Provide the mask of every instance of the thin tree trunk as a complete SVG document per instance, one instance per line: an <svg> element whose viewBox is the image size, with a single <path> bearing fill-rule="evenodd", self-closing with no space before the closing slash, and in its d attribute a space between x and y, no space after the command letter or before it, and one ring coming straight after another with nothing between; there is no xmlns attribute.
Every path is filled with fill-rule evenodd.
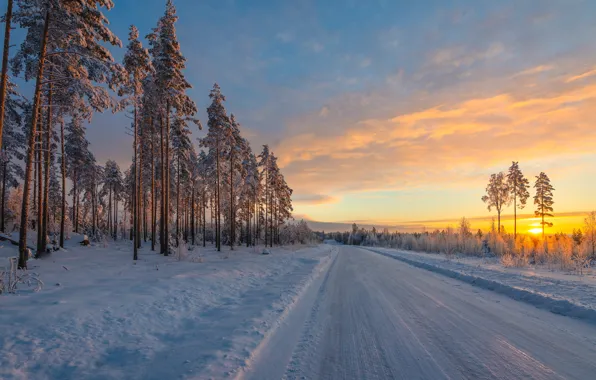
<svg viewBox="0 0 596 380"><path fill-rule="evenodd" d="M160 207L160 253L165 254L167 249L165 241L165 217L166 213L165 198L166 197L165 190L166 185L165 172L165 163L164 130L164 126L163 117L160 117L160 147L161 159L160 163L161 167L161 185L160 194L161 198Z"/></svg>
<svg viewBox="0 0 596 380"><path fill-rule="evenodd" d="M8 63L10 44L11 24L12 18L13 0L8 0L7 9L5 16L5 26L4 45L2 61L2 70L0 82L0 142L2 142L5 113L5 108L8 79ZM1 231L5 231L3 227Z"/></svg>
<svg viewBox="0 0 596 380"><path fill-rule="evenodd" d="M5 232L5 209L6 189L7 172L8 168L7 166L9 161L5 161L3 165L2 191L1 207L0 224L0 231Z"/></svg>
<svg viewBox="0 0 596 380"><path fill-rule="evenodd" d="M19 243L19 260L18 267L22 269L27 269L27 232L29 212L29 199L30 185L32 170L35 136L37 132L38 115L39 111L43 74L45 63L48 35L50 16L49 9L45 14L44 29L41 41L41 48L39 56L38 70L34 95L34 101L32 111L33 112L30 131L27 156L25 168L25 174L23 190L23 198L21 216Z"/></svg>
<svg viewBox="0 0 596 380"><path fill-rule="evenodd" d="M37 136L36 150L37 178L37 201L38 199L37 208L37 247L36 256L40 256L44 250L44 243L42 227L43 227L43 209L44 207L42 190L43 182L42 152L43 150L43 117L39 117L38 132ZM39 113L41 114L42 110L40 105Z"/></svg>
<svg viewBox="0 0 596 380"><path fill-rule="evenodd" d="M138 260L138 237L139 233L138 228L138 207L137 184L138 177L137 176L138 169L137 160L138 138L137 108L135 103L134 110L134 120L133 122L134 132L133 146L134 144L133 153L133 175L132 208L131 212L132 220L131 238L133 241L133 260Z"/></svg>
<svg viewBox="0 0 596 380"><path fill-rule="evenodd" d="M113 220L114 226L114 239L117 240L118 236L118 194L114 188L114 216Z"/></svg>
<svg viewBox="0 0 596 380"><path fill-rule="evenodd" d="M514 190L514 204L513 202L514 208L514 240L516 240L516 235L517 237L516 230L516 220L517 216L516 214L517 208L516 197L516 193ZM516 186L515 186L516 188L518 187Z"/></svg>
<svg viewBox="0 0 596 380"><path fill-rule="evenodd" d="M77 177L77 172L76 167L73 171L73 192L72 199L73 203L72 208L72 215L73 213L72 220L73 224L74 232L78 233L78 212L77 208L78 204L77 199L77 190L78 192L77 185L78 180Z"/></svg>
<svg viewBox="0 0 596 380"><path fill-rule="evenodd" d="M230 155L230 249L233 250L234 248L234 238L235 240L234 231L235 233L234 224L235 220L234 209L234 195L233 190L234 186L233 181L234 146L232 145Z"/></svg>
<svg viewBox="0 0 596 380"><path fill-rule="evenodd" d="M180 157L181 156L177 155L177 160L176 193L176 245L178 248L180 241L179 243L180 229L180 207L179 209L180 203Z"/></svg>
<svg viewBox="0 0 596 380"><path fill-rule="evenodd" d="M142 230L142 216L144 212L144 203L143 176L143 170L142 172L143 164L143 135L140 128L138 128L139 135L138 136L138 153L139 159L138 172L137 170L138 176L137 201L137 232L138 230L137 244L138 248L141 248L141 237L144 233Z"/></svg>
<svg viewBox="0 0 596 380"><path fill-rule="evenodd" d="M151 150L151 250L155 251L156 225L156 204L155 189L156 191L155 182L155 153L154 146L155 132L154 127L153 120L154 119L150 118L151 132L151 140L150 144Z"/></svg>
<svg viewBox="0 0 596 380"><path fill-rule="evenodd" d="M191 242L194 247L195 244L195 187L193 183L191 198Z"/></svg>
<svg viewBox="0 0 596 380"><path fill-rule="evenodd" d="M205 191L206 191L205 187L203 187L202 192L202 208L203 216L202 220L203 224L202 228L203 232L203 247L206 247L206 206Z"/></svg>
<svg viewBox="0 0 596 380"><path fill-rule="evenodd" d="M166 193L165 202L165 208L166 212L164 220L165 229L165 239L166 249L165 256L169 255L169 217L170 183L170 113L171 109L170 102L168 99L166 106L166 124L165 139L166 137L165 146L165 176L166 180L165 195Z"/></svg>
<svg viewBox="0 0 596 380"><path fill-rule="evenodd" d="M221 251L221 247L220 242L221 244L220 227L221 227L220 220L220 177L219 154L219 138L217 138L216 149L216 179L217 183L216 190L216 241L217 251Z"/></svg>
<svg viewBox="0 0 596 380"><path fill-rule="evenodd" d="M45 172L43 193L42 238L43 249L42 253L46 253L46 238L48 234L49 212L49 193L50 171L51 147L52 117L52 109L51 107L52 103L53 87L50 83L48 91L48 101L45 143ZM50 82L53 78L52 74L49 74Z"/></svg>

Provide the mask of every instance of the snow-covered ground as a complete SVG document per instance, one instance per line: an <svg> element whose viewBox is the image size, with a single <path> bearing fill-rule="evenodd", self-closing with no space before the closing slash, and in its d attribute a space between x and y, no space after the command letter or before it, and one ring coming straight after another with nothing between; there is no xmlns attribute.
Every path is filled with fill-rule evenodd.
<svg viewBox="0 0 596 380"><path fill-rule="evenodd" d="M443 274L487 289L494 290L518 300L523 301L559 314L577 317L596 324L596 271L588 270L582 275L541 265L524 267L525 268L505 267L495 258L458 257L449 259L442 255L373 247L367 247L366 249L395 257L412 265Z"/></svg>
<svg viewBox="0 0 596 380"><path fill-rule="evenodd" d="M189 253L185 261L167 258L150 251L148 243L140 252L140 259L133 263L130 243L126 242L106 246L84 247L76 246L80 238L75 237L68 242L66 251L55 252L47 259L29 261L29 270L38 273L45 284L44 289L37 293L21 285L18 295L0 296L0 379L131 379L219 378L231 376L249 360L264 339L279 325L308 286L326 271L338 249L327 245L304 247L273 248L270 255L260 255L261 250L240 248L231 253L226 246L223 252L200 248ZM0 267L8 263L6 257L16 255L16 248L4 241L0 253Z"/></svg>

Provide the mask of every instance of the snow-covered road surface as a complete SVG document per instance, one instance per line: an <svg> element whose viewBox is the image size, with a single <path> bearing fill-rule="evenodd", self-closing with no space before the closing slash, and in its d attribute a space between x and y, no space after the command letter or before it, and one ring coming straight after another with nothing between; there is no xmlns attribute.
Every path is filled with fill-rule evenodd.
<svg viewBox="0 0 596 380"><path fill-rule="evenodd" d="M270 344L277 342L275 350L265 346L239 377L253 379L439 379L594 379L596 375L596 326L567 317L563 317L444 276L410 266L397 260L358 248L342 247L326 274L313 283L311 288L293 309L294 316L269 339Z"/></svg>

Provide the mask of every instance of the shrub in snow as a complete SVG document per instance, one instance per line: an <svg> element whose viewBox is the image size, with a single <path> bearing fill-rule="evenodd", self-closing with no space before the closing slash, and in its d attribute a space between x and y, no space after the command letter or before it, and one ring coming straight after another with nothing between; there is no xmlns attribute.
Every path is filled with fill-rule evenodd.
<svg viewBox="0 0 596 380"><path fill-rule="evenodd" d="M33 291L38 292L43 288L43 283L37 273L29 272L26 270L17 270L18 257L9 257L9 268L0 268L0 294L5 293L11 293L15 294L17 291L18 284L23 284L29 287L34 287Z"/></svg>

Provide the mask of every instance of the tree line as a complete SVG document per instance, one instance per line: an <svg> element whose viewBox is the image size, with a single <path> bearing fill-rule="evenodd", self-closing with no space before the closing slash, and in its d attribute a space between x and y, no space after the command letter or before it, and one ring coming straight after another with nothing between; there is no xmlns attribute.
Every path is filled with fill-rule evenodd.
<svg viewBox="0 0 596 380"><path fill-rule="evenodd" d="M164 14L145 38L146 48L136 27L131 25L123 61L116 62L107 46L122 47L122 42L110 29L104 12L115 6L112 0L8 0L7 11L3 18L6 27L0 88L1 191L0 230L6 231L6 221L12 219L19 229L19 268L26 268L28 229L35 229L37 237L36 256L44 255L50 228L57 233L58 246L63 247L69 230L87 234L97 241L105 237L133 239L133 259L137 259L142 242L150 241L152 249L166 255L182 241L205 246L209 238L220 251L223 245L273 245L281 242L290 230L304 232L304 225L285 226L292 214L291 190L278 166L276 157L266 144L258 154L241 134L240 122L224 108L226 99L217 83L211 89L206 132L197 150L191 139L192 128L204 128L196 116L197 106L187 93L191 86L184 75L185 62L176 33L177 14L174 4L168 0ZM130 167L123 172L115 161L109 160L102 166L97 163L86 137L86 126L95 112L126 112L132 121L122 129L133 136ZM35 83L32 100L19 94L12 76ZM16 24L27 33L15 53L10 56L11 31ZM67 194L67 179L73 184Z"/></svg>

